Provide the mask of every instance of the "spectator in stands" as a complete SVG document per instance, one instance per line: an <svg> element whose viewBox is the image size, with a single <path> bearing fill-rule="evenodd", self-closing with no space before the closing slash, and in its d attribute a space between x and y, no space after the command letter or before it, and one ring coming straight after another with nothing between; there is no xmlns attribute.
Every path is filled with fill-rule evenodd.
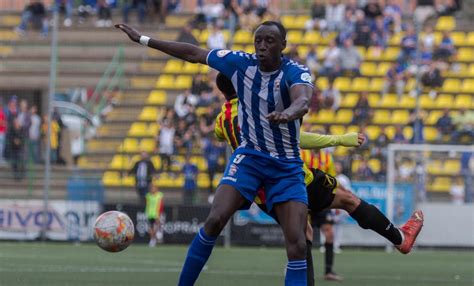
<svg viewBox="0 0 474 286"><path fill-rule="evenodd" d="M438 139L440 142L443 141L444 137L451 137L452 133L454 130L454 124L453 124L451 116L449 114L449 109L445 108L442 116L438 119L436 123L436 127L438 131L438 135L439 137Z"/></svg>
<svg viewBox="0 0 474 286"><path fill-rule="evenodd" d="M28 108L28 102L24 99L23 98L20 102L20 111L19 111L17 119L19 122L22 130L23 138L28 138L28 135L29 129L31 125L31 115Z"/></svg>
<svg viewBox="0 0 474 286"><path fill-rule="evenodd" d="M431 25L426 25L424 31L424 33L421 40L423 45L427 51L433 52L435 44L435 36L433 28Z"/></svg>
<svg viewBox="0 0 474 286"><path fill-rule="evenodd" d="M159 150L158 150L161 160L161 172L165 171L170 172L172 165L172 161L171 157L174 153L175 129L172 121L167 120L163 120L160 129L159 133L157 137L158 145Z"/></svg>
<svg viewBox="0 0 474 286"><path fill-rule="evenodd" d="M454 43L450 35L449 31L444 31L443 34L440 45L437 48L434 53L434 58L448 62L451 56L452 56L456 53L456 49L455 48Z"/></svg>
<svg viewBox="0 0 474 286"><path fill-rule="evenodd" d="M400 126L396 126L395 132L392 142L398 144L407 144L408 142L405 137L403 133L402 127Z"/></svg>
<svg viewBox="0 0 474 286"><path fill-rule="evenodd" d="M465 188L463 180L461 176L457 176L454 180L449 192L451 196L451 202L455 205L463 205L465 200Z"/></svg>
<svg viewBox="0 0 474 286"><path fill-rule="evenodd" d="M49 28L49 25L47 17L46 9L44 5L42 0L31 0L30 4L26 6L22 13L20 25L14 30L20 35L24 35L29 24L33 25L35 27L41 26L41 32L43 37L47 37Z"/></svg>
<svg viewBox="0 0 474 286"><path fill-rule="evenodd" d="M144 23L147 5L147 0L124 0L123 5L122 11L123 15L123 21L124 23L128 23L129 19L129 14L132 9L136 9L138 14L138 21L141 25L142 24Z"/></svg>
<svg viewBox="0 0 474 286"><path fill-rule="evenodd" d="M426 21L428 19L432 17L436 16L436 11L434 5L435 0L417 0L416 3L416 7L414 11L414 18L416 23L420 26L422 26Z"/></svg>
<svg viewBox="0 0 474 286"><path fill-rule="evenodd" d="M243 12L243 8L242 8L239 0L223 0L223 4L225 9L223 18L227 20L225 23L225 27L232 33L236 30L237 24L238 24L240 20L239 21L240 14L241 16Z"/></svg>
<svg viewBox="0 0 474 286"><path fill-rule="evenodd" d="M325 18L326 8L322 0L314 0L312 4L311 3L310 13L311 19L306 22L305 27L307 31L314 30L325 30L326 28L326 22Z"/></svg>
<svg viewBox="0 0 474 286"><path fill-rule="evenodd" d="M5 112L2 98L0 98L0 165L4 165L4 152L6 140L7 124L7 120Z"/></svg>
<svg viewBox="0 0 474 286"><path fill-rule="evenodd" d="M181 9L181 0L166 0L165 2L164 0L163 2L166 7L166 12L167 14L171 13L175 13L180 11ZM162 2L163 1L158 1L158 2ZM154 0L155 2L157 1L155 0Z"/></svg>
<svg viewBox="0 0 474 286"><path fill-rule="evenodd" d="M80 4L77 9L79 18L79 23L81 24L85 23L89 15L93 14L94 8L92 7L96 5L95 0L82 0Z"/></svg>
<svg viewBox="0 0 474 286"><path fill-rule="evenodd" d="M11 158L11 152L13 141L13 135L14 123L16 119L18 114L18 110L17 97L14 95L9 101L5 113L7 125L6 130L5 145L4 149L3 156L6 160L10 160Z"/></svg>
<svg viewBox="0 0 474 286"><path fill-rule="evenodd" d="M359 167L356 171L354 175L355 178L360 181L370 181L374 180L374 173L370 167L365 159L363 159L360 163Z"/></svg>
<svg viewBox="0 0 474 286"><path fill-rule="evenodd" d="M468 109L465 107L460 110L460 113L453 118L453 122L455 126L455 131L453 134L453 142L460 143L465 136L468 139L465 141L472 143L474 138L474 111Z"/></svg>
<svg viewBox="0 0 474 286"><path fill-rule="evenodd" d="M365 15L369 21L370 22L374 22L376 18L382 16L382 9L379 4L377 0L368 0L368 2L364 7L363 12L364 10Z"/></svg>
<svg viewBox="0 0 474 286"><path fill-rule="evenodd" d="M197 186L197 182L198 168L195 164L191 162L191 157L188 155L186 155L185 160L185 164L183 165L182 172L184 176L183 197L183 204L188 205L190 205L194 203L195 192L196 192Z"/></svg>
<svg viewBox="0 0 474 286"><path fill-rule="evenodd" d="M202 74L199 73L194 76L192 83L190 92L194 97L198 97L202 95L203 92L208 92L212 90L207 80L206 80Z"/></svg>
<svg viewBox="0 0 474 286"><path fill-rule="evenodd" d="M388 145L390 142L390 140L387 134L384 126L382 126L380 132L380 133L374 142L374 146L372 148L372 156L379 158L380 160L384 160L386 158Z"/></svg>
<svg viewBox="0 0 474 286"><path fill-rule="evenodd" d="M357 11L356 14L356 18L354 36L354 44L358 46L363 46L367 48L370 46L371 42L371 27L363 12L364 11Z"/></svg>
<svg viewBox="0 0 474 286"><path fill-rule="evenodd" d="M175 41L188 43L194 45L199 45L200 43L192 33L192 27L188 22L183 28Z"/></svg>
<svg viewBox="0 0 474 286"><path fill-rule="evenodd" d="M392 30L395 34L401 32L402 28L402 11L400 7L396 1L394 0L388 0L385 5L383 13L384 15L384 19L385 25L389 26L391 28L386 30Z"/></svg>
<svg viewBox="0 0 474 286"><path fill-rule="evenodd" d="M329 0L327 6L326 4L325 17L327 25L327 29L330 31L339 31L342 27L344 19L345 8L345 4L339 3L341 1L337 0Z"/></svg>
<svg viewBox="0 0 474 286"><path fill-rule="evenodd" d="M111 15L111 8L108 1L106 0L97 0L97 9L98 19L96 23L96 27L110 27L112 26Z"/></svg>
<svg viewBox="0 0 474 286"><path fill-rule="evenodd" d="M153 163L150 159L148 153L142 150L141 155L141 159L135 163L133 167L129 170L128 174L135 176L136 186L136 190L140 200L141 205L144 206L146 205L146 196L150 189L152 182L153 176L155 175L156 171L155 167Z"/></svg>
<svg viewBox="0 0 474 286"><path fill-rule="evenodd" d="M298 47L296 44L289 44L289 46L288 50L290 50L284 55L290 59L299 63L303 63L304 62L302 58L299 56Z"/></svg>
<svg viewBox="0 0 474 286"><path fill-rule="evenodd" d="M340 93L338 89L334 87L334 78L329 79L329 85L327 89L323 90L322 94L323 106L324 108L333 110L334 111L338 110L341 102L341 97Z"/></svg>
<svg viewBox="0 0 474 286"><path fill-rule="evenodd" d="M195 137L196 128L194 124L188 124L185 119L180 119L178 123L178 127L176 128L175 135L175 141L176 151L183 148L186 154L190 154L192 151L193 146Z"/></svg>
<svg viewBox="0 0 474 286"><path fill-rule="evenodd" d="M222 167L219 162L219 159L223 158L225 154L225 146L222 142L218 142L214 136L210 136L210 141L204 147L204 156L207 162L207 170L209 178L210 183L209 190L209 200L208 198L209 203L212 203L214 195L214 188L213 183L215 175L218 171L222 171Z"/></svg>
<svg viewBox="0 0 474 286"><path fill-rule="evenodd" d="M474 199L473 179L474 169L474 159L473 152L463 152L461 155L460 161L461 169L461 175L463 178L465 190L465 201L468 203L472 203Z"/></svg>
<svg viewBox="0 0 474 286"><path fill-rule="evenodd" d="M13 127L11 133L12 144L11 153L11 160L13 175L15 180L20 180L24 178L25 170L25 160L24 151L25 139L21 125L19 120L15 118Z"/></svg>
<svg viewBox="0 0 474 286"><path fill-rule="evenodd" d="M205 146L208 145L210 140L213 136L215 124L215 120L216 116L213 111L213 107L212 106L208 106L205 112L200 116L199 125L200 134L201 134L203 140L203 144L201 145Z"/></svg>
<svg viewBox="0 0 474 286"><path fill-rule="evenodd" d="M379 53L381 53L385 48L387 44L387 38L388 32L384 23L384 20L382 16L375 18L374 24L372 25L371 34L371 44L379 49Z"/></svg>
<svg viewBox="0 0 474 286"><path fill-rule="evenodd" d="M415 58L416 52L417 43L418 39L413 26L409 25L407 29L406 35L402 38L401 43L401 56L403 59L412 60Z"/></svg>
<svg viewBox="0 0 474 286"><path fill-rule="evenodd" d="M41 151L41 119L38 113L37 106L33 105L30 110L31 122L28 133L30 152L29 151L30 157L34 163L39 164L41 161L40 153Z"/></svg>
<svg viewBox="0 0 474 286"><path fill-rule="evenodd" d="M410 114L409 123L408 125L413 128L413 136L411 139L410 143L415 144L420 144L424 143L424 120L425 114L421 112L417 112L416 110L412 110L414 111Z"/></svg>
<svg viewBox="0 0 474 286"><path fill-rule="evenodd" d="M210 49L225 49L226 47L226 41L223 33L219 25L218 24L214 24L209 35L207 42L207 47Z"/></svg>
<svg viewBox="0 0 474 286"><path fill-rule="evenodd" d="M321 67L319 63L318 54L317 56L316 47L315 44L313 47L312 45L306 56L306 64L311 71L313 75L317 73Z"/></svg>
<svg viewBox="0 0 474 286"><path fill-rule="evenodd" d="M353 39L356 25L356 20L355 15L354 15L352 10L348 9L346 9L344 14L344 18L343 23L341 30L336 38L337 42L339 43L343 43L347 39Z"/></svg>
<svg viewBox="0 0 474 286"><path fill-rule="evenodd" d="M65 16L63 17L65 18L63 24L66 27L70 27L72 24L72 17L73 9L74 5L73 0L55 0L56 4L60 11L63 11Z"/></svg>
<svg viewBox="0 0 474 286"><path fill-rule="evenodd" d="M444 78L442 77L440 69L437 67L435 63L431 63L431 64L428 71L423 74L421 78L421 81L424 87L427 87L431 89L429 93L429 94L432 98L436 98L437 93L436 89L440 88L443 86Z"/></svg>
<svg viewBox="0 0 474 286"><path fill-rule="evenodd" d="M341 69L343 73L348 74L352 76L360 76L360 65L362 62L362 58L358 50L354 47L352 39L347 39L344 41L344 45L340 52L340 63Z"/></svg>
<svg viewBox="0 0 474 286"><path fill-rule="evenodd" d="M395 90L399 99L403 96L404 91L407 78L403 67L400 63L396 62L392 64L392 65L387 72L385 78L384 85L382 91L382 96L384 96L389 92L391 88L395 88Z"/></svg>
<svg viewBox="0 0 474 286"><path fill-rule="evenodd" d="M53 117L51 120L51 127L50 140L50 159L51 163L55 164L58 163L58 156L59 144L58 140L60 131L60 128L58 123ZM48 128L48 116L44 114L41 128L43 140L43 145L46 149L47 144L48 144L47 140Z"/></svg>
<svg viewBox="0 0 474 286"><path fill-rule="evenodd" d="M372 117L373 113L373 111L370 106L368 99L368 92L364 91L365 92L362 92L354 108L354 113L353 117L352 124L359 125L363 125L368 123Z"/></svg>
<svg viewBox="0 0 474 286"><path fill-rule="evenodd" d="M331 76L335 77L339 75L340 71L339 56L340 58L340 50L337 46L335 41L333 39L329 44L328 48L324 51L323 56L324 60L323 62L323 66L320 72L321 75L324 76L330 77Z"/></svg>
<svg viewBox="0 0 474 286"><path fill-rule="evenodd" d="M446 0L442 1L437 1L440 2L437 7L436 6L439 15L442 16L449 16L454 15L458 10L459 12L462 8L462 0Z"/></svg>
<svg viewBox="0 0 474 286"><path fill-rule="evenodd" d="M58 127L57 131L55 134L57 142L56 155L56 159L58 164L62 164L63 165L66 163L62 156L63 148L63 142L62 137L63 139L64 132L67 127L64 123L60 114L57 108L54 108L51 117L52 115L52 120L57 123Z"/></svg>
<svg viewBox="0 0 474 286"><path fill-rule="evenodd" d="M182 93L178 95L175 101L174 107L176 114L179 118L184 118L194 111L194 108L198 102L198 97L192 94L191 94L190 90L187 89Z"/></svg>

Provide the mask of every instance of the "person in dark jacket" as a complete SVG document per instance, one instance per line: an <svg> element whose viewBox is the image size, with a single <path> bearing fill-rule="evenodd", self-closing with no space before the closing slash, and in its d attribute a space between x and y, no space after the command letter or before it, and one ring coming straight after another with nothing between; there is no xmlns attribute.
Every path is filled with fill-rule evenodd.
<svg viewBox="0 0 474 286"><path fill-rule="evenodd" d="M150 159L148 153L143 151L141 154L141 159L135 163L131 170L129 171L129 175L133 174L136 179L136 189L140 199L140 203L145 206L146 200L146 195L149 191L150 187L152 183L153 176L156 172L156 168Z"/></svg>
<svg viewBox="0 0 474 286"><path fill-rule="evenodd" d="M13 128L11 132L11 160L13 175L15 180L20 180L24 178L25 171L24 144L25 137L20 123L18 119L14 121Z"/></svg>

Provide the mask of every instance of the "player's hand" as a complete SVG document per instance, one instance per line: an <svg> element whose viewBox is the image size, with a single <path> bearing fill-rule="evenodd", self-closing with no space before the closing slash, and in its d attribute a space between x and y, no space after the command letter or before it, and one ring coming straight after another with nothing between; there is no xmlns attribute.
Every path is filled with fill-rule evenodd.
<svg viewBox="0 0 474 286"><path fill-rule="evenodd" d="M358 147L360 147L363 143L364 145L364 143L366 139L364 134L362 133L358 133Z"/></svg>
<svg viewBox="0 0 474 286"><path fill-rule="evenodd" d="M141 34L135 29L131 27L126 24L116 24L115 27L122 30L122 31L126 33L131 40L138 43L140 39Z"/></svg>
<svg viewBox="0 0 474 286"><path fill-rule="evenodd" d="M267 115L266 117L272 125L273 124L278 125L278 124L287 123L289 122L289 115L283 112L281 112L273 111L273 112Z"/></svg>

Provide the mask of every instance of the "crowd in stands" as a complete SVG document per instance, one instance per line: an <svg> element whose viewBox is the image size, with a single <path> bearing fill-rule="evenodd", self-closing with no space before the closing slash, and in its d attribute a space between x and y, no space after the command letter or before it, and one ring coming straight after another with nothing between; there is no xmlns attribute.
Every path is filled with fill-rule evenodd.
<svg viewBox="0 0 474 286"><path fill-rule="evenodd" d="M19 180L25 178L26 164L40 164L44 162L44 148L47 144L47 139L46 135L48 130L47 120L47 116L40 117L37 106L29 104L27 100L23 99L19 100L17 96L12 96L5 105L0 97L0 164L10 163L12 168L14 179ZM54 111L52 115L51 124L51 135L50 139L51 145L51 162L57 164L65 164L64 160L61 156L61 130L66 128L62 121L58 112Z"/></svg>

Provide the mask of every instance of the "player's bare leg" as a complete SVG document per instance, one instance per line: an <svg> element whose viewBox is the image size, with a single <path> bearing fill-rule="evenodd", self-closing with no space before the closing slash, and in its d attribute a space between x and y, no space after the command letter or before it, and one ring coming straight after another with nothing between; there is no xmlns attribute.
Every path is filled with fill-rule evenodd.
<svg viewBox="0 0 474 286"><path fill-rule="evenodd" d="M274 210L280 223L285 239L288 260L287 273L286 271L285 285L290 286L294 285L303 286L307 286L307 275L306 252L306 237L307 215L307 206L303 203L290 201L274 205ZM290 284L289 280L294 281Z"/></svg>
<svg viewBox="0 0 474 286"><path fill-rule="evenodd" d="M333 201L329 208L334 209L344 209L358 222L359 226L365 229L371 229L392 242L401 253L406 254L410 252L422 228L424 219L422 212L418 210L414 212L409 220L401 228L396 228L390 220L374 206L362 200L350 191L343 188L339 188L336 193Z"/></svg>
<svg viewBox="0 0 474 286"><path fill-rule="evenodd" d="M320 229L323 234L325 237L325 273L324 278L325 280L334 281L343 281L342 277L338 276L333 270L334 254L333 250L334 234L334 229L332 224L327 223L322 225Z"/></svg>

